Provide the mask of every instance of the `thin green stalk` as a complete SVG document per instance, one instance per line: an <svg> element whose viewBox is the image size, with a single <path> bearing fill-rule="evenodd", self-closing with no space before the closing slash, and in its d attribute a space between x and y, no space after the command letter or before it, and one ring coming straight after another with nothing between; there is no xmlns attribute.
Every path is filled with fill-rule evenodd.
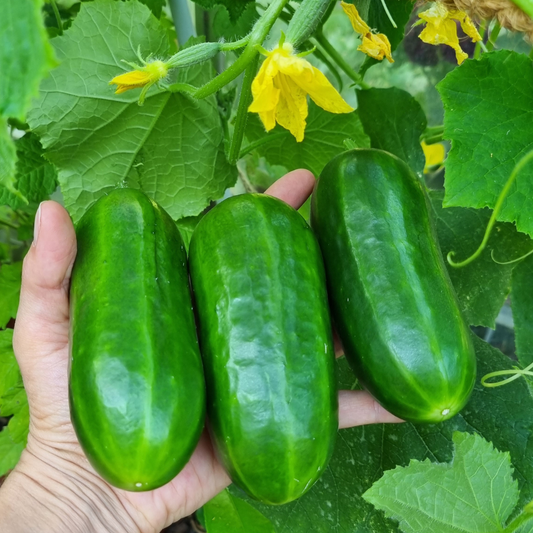
<svg viewBox="0 0 533 533"><path fill-rule="evenodd" d="M503 531L503 533L511 533L517 530L525 523L533 519L533 502L530 502L524 509L522 513L506 527Z"/></svg>
<svg viewBox="0 0 533 533"><path fill-rule="evenodd" d="M257 68L259 58L257 54L245 70L240 96L233 135L229 151L228 160L230 164L236 164L239 159L247 121L248 117L248 111L252 98L251 86L257 72Z"/></svg>
<svg viewBox="0 0 533 533"><path fill-rule="evenodd" d="M485 19L483 19L480 24L479 30L478 31L481 37L481 40L477 42L475 47L474 54L474 59L479 59L481 56L481 44L483 41L487 29L488 21Z"/></svg>
<svg viewBox="0 0 533 533"><path fill-rule="evenodd" d="M56 0L51 0L52 9L53 9L56 20L58 27L58 31L59 35L63 35L63 26L62 21L56 2Z"/></svg>
<svg viewBox="0 0 533 533"><path fill-rule="evenodd" d="M527 14L532 18L533 18L533 0L512 0L513 2Z"/></svg>
<svg viewBox="0 0 533 533"><path fill-rule="evenodd" d="M181 48L190 38L196 36L196 32L191 17L187 0L169 0L169 4L176 31L178 42Z"/></svg>
<svg viewBox="0 0 533 533"><path fill-rule="evenodd" d="M428 127L422 135L420 140L425 142L428 145L435 144L443 140L444 130L444 125L439 125L441 126Z"/></svg>
<svg viewBox="0 0 533 533"><path fill-rule="evenodd" d="M275 140L285 137L286 134L282 132L273 133L266 135L255 141L251 143L242 149L240 153L239 159L241 159L262 145L267 144Z"/></svg>
<svg viewBox="0 0 533 533"><path fill-rule="evenodd" d="M497 20L490 34L490 36L486 46L488 51L492 51L494 48L498 37L502 29L500 24Z"/></svg>
<svg viewBox="0 0 533 533"><path fill-rule="evenodd" d="M248 38L248 43L241 55L233 65L205 85L199 88L194 94L196 98L201 99L205 98L216 92L239 76L243 72L258 53L257 46L261 46L285 6L289 0L273 0L261 17L254 26Z"/></svg>
<svg viewBox="0 0 533 533"><path fill-rule="evenodd" d="M458 263L454 262L453 258L456 253L452 251L448 253L447 258L448 262L452 267L459 268L466 266L479 257L486 247L497 218L501 211L504 202L519 173L524 169L529 162L533 160L533 150L531 150L517 163L498 198L484 235L482 242L476 251L467 259Z"/></svg>
<svg viewBox="0 0 533 533"><path fill-rule="evenodd" d="M394 28L397 28L397 25L390 12L388 8L387 4L385 0L381 0L382 5L384 9L389 20Z"/></svg>
<svg viewBox="0 0 533 533"><path fill-rule="evenodd" d="M323 33L322 29L318 29L315 35L315 39L323 49L354 82L364 89L369 89L370 87L362 78L362 77L353 70L326 38Z"/></svg>

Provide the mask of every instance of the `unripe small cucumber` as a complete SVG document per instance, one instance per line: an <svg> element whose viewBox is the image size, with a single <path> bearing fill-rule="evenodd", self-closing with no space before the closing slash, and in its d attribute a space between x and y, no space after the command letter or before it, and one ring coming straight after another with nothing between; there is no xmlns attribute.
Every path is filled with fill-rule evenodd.
<svg viewBox="0 0 533 533"><path fill-rule="evenodd" d="M199 439L204 422L205 392L202 364L196 336L184 245L176 225L167 213L139 190L117 189L97 201L86 213L77 226L78 252L72 275L71 293L71 356L70 389L71 418L82 448L96 471L112 485L130 491L152 490L172 480L188 461Z"/></svg>
<svg viewBox="0 0 533 533"><path fill-rule="evenodd" d="M290 502L305 493L324 471L332 453L338 425L337 396L334 374L334 351L322 260L317 242L309 226L296 211L280 200L265 195L247 194L225 200L204 217L193 234L190 249L190 271L196 304L200 342L206 374L208 424L219 458L234 482L252 497L265 503L280 504Z"/></svg>
<svg viewBox="0 0 533 533"><path fill-rule="evenodd" d="M312 202L312 225L318 237L325 261L329 293L334 319L348 359L361 384L387 409L400 418L416 422L440 422L457 414L468 400L475 381L476 361L469 329L465 323L439 247L428 198L424 187L404 162L387 152L365 149L349 151L333 159L324 169L314 192Z"/></svg>

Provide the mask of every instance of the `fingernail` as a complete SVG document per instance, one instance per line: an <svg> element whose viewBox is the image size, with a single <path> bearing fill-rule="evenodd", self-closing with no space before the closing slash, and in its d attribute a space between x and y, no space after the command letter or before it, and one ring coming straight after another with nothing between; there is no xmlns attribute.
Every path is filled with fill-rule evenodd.
<svg viewBox="0 0 533 533"><path fill-rule="evenodd" d="M41 209L42 203L41 203L36 213L34 224L34 237L32 245L35 246L37 245L38 237L40 228L41 220Z"/></svg>

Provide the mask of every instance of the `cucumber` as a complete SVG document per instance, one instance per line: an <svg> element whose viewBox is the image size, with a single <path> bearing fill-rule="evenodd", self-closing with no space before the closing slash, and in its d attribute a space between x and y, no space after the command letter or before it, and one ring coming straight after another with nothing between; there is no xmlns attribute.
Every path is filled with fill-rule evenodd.
<svg viewBox="0 0 533 533"><path fill-rule="evenodd" d="M196 305L200 343L206 374L208 426L219 458L233 481L251 497L268 504L282 504L292 501L306 492L324 471L332 453L338 425L337 391L334 376L334 351L322 260L317 242L309 226L297 212L280 200L260 194L247 194L225 200L203 218L193 233L189 255L191 279Z"/></svg>
<svg viewBox="0 0 533 533"><path fill-rule="evenodd" d="M312 226L316 233L324 256L332 314L348 360L361 384L389 411L402 419L417 422L440 422L457 414L467 402L475 382L476 362L469 330L461 314L456 296L443 260L431 215L431 207L424 187L404 162L389 153L377 150L363 149L350 151L336 157L325 167L315 188L312 200Z"/></svg>
<svg viewBox="0 0 533 533"><path fill-rule="evenodd" d="M71 348L70 401L72 422L83 450L96 471L112 485L130 491L152 490L172 480L188 461L199 439L204 422L205 404L205 388L201 358L197 341L184 245L176 225L167 213L139 190L117 189L97 201L86 213L77 226L78 251L73 271L70 296L71 310Z"/></svg>

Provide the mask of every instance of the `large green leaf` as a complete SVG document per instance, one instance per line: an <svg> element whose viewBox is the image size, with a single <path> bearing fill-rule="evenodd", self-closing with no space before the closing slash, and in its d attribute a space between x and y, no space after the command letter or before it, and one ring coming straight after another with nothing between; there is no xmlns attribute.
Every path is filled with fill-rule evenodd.
<svg viewBox="0 0 533 533"><path fill-rule="evenodd" d="M386 516L398 521L402 531L406 533L483 533L502 531L507 519L518 502L518 485L512 476L513 471L508 453L501 453L480 436L457 432L453 436L455 450L452 462L435 464L427 459L422 462L413 459L407 467L400 467L390 470L363 495L366 500L385 512Z"/></svg>
<svg viewBox="0 0 533 533"><path fill-rule="evenodd" d="M344 141L351 138L357 147L369 147L369 140L364 131L360 120L356 112L345 114L332 114L327 112L310 102L309 107L309 115L304 140L298 144L290 132L279 126L266 135L262 124L257 116L253 115L249 117L246 133L248 140L252 142L265 138L265 140L271 139L258 147L257 152L273 165L281 165L290 170L301 168L309 169L318 177L324 167L333 157L346 150Z"/></svg>
<svg viewBox="0 0 533 533"><path fill-rule="evenodd" d="M478 379L471 400L461 414L440 425L418 425L408 424L367 426L340 431L334 455L323 476L309 493L293 503L279 507L266 506L247 500L273 522L277 533L331 533L388 533L398 531L397 525L362 499L362 494L389 469L407 465L411 459L445 462L452 460L452 436L455 431L475 432L492 442L497 449L510 452L516 478L521 490L519 505L523 506L533 498L533 443L531 436L533 429L533 400L525 383L520 381L498 389L487 389L481 386ZM497 350L475 337L479 376L496 369L511 368L512 362ZM353 388L354 376L342 359L339 366L340 388ZM232 488L234 494L241 495Z"/></svg>
<svg viewBox="0 0 533 533"><path fill-rule="evenodd" d="M242 15L248 4L253 2L256 0L192 0L196 3L206 9L211 9L217 5L223 6L229 11L230 19L234 22L236 22L238 18Z"/></svg>
<svg viewBox="0 0 533 533"><path fill-rule="evenodd" d="M445 206L493 207L516 163L533 148L533 74L532 61L527 56L505 50L484 54L480 60L468 60L449 74L438 86L445 108L445 138L451 140L452 146L446 165L445 187L446 191ZM533 235L533 208L529 200L533 195L533 165L529 165L519 176L504 205L499 220L517 223L518 229Z"/></svg>
<svg viewBox="0 0 533 533"><path fill-rule="evenodd" d="M13 330L9 329L5 330L0 330L0 407L1 405L1 398L7 394L11 390L22 384L22 380L19 368L14 354L12 345L13 335Z"/></svg>
<svg viewBox="0 0 533 533"><path fill-rule="evenodd" d="M13 206L22 200L22 195L17 191L16 186L15 172L16 164L16 151L14 143L9 133L6 121L0 115L0 199L2 204L8 204Z"/></svg>
<svg viewBox="0 0 533 533"><path fill-rule="evenodd" d="M21 281L22 262L10 264L5 264L0 267L0 328L4 328L11 318L15 318L18 309Z"/></svg>
<svg viewBox="0 0 533 533"><path fill-rule="evenodd" d="M388 89L371 89L357 91L358 101L358 112L365 131L370 138L372 148L382 149L391 153L403 160L422 178L425 162L425 158L420 141L420 137L427 127L426 117L419 103L407 92L393 87Z"/></svg>
<svg viewBox="0 0 533 533"><path fill-rule="evenodd" d="M273 526L268 519L248 503L240 499L233 496L228 490L224 490L213 499L203 506L205 525L208 533L275 533Z"/></svg>
<svg viewBox="0 0 533 533"><path fill-rule="evenodd" d="M15 443L12 439L8 429L4 428L0 433L0 476L2 476L15 467L25 446L21 443Z"/></svg>
<svg viewBox="0 0 533 533"><path fill-rule="evenodd" d="M513 272L512 283L512 291L511 298L515 329L516 354L520 362L524 367L533 363L533 292L532 288L533 276L533 255L518 264Z"/></svg>
<svg viewBox="0 0 533 533"><path fill-rule="evenodd" d="M517 231L515 225L508 223L496 223L488 245L482 255L472 263L460 269L451 267L445 259L450 250L456 252L455 260L463 260L470 256L477 248L482 239L491 214L489 209L480 210L463 208L442 208L443 191L430 191L430 198L436 215L438 235L441 249L460 303L462 312L468 324L494 328L496 318L511 288L511 275L516 264L500 265L493 261L491 253L502 262L519 256L533 248L533 243L529 237Z"/></svg>
<svg viewBox="0 0 533 533"><path fill-rule="evenodd" d="M37 95L38 87L41 80L54 64L53 53L48 41L42 17L41 10L43 4L42 0L5 0L0 3L0 116L13 117L23 121L32 98Z"/></svg>
<svg viewBox="0 0 533 533"><path fill-rule="evenodd" d="M236 180L236 170L227 164L223 149L223 131L214 96L198 102L182 94L171 94L152 87L142 108L137 105L138 89L116 96L108 81L129 68L120 60L137 61L136 52L138 47L143 55L166 56L169 48L167 35L147 7L136 2L113 2L99 0L83 4L79 14L64 35L53 40L61 64L41 85L41 95L29 115L30 125L40 137L48 157L59 169L59 179L66 206L76 222L92 202L113 188L127 186L141 189L165 208L174 219L196 215L204 209L210 200L221 197L225 189ZM214 75L209 64L179 70L178 80L200 85Z"/></svg>

